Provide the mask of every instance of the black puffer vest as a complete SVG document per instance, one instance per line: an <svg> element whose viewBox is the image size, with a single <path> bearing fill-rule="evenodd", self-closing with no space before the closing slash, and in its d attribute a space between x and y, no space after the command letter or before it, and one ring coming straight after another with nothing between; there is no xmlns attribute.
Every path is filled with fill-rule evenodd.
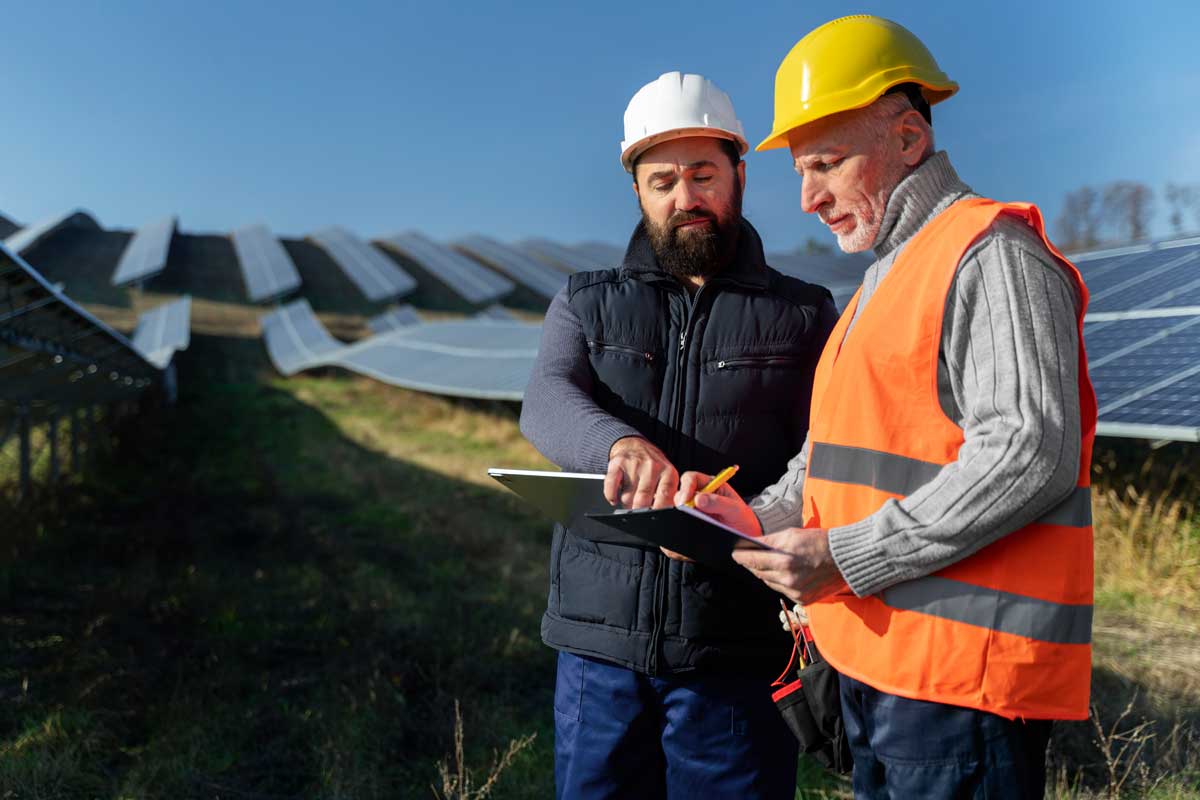
<svg viewBox="0 0 1200 800"><path fill-rule="evenodd" d="M692 296L673 278L660 271L643 228L635 230L621 268L573 275L568 286L569 303L587 336L596 402L661 448L677 469L714 473L733 463L742 467L731 485L748 498L784 474L787 461L800 450L806 435L813 370L836 316L828 290L781 274L766 265L760 237L749 223L742 223L737 259ZM670 560L654 549L629 541L614 543L612 530L592 522L567 530L557 527L553 540L549 602L542 626L543 641L558 649L602 658L647 674L666 674L702 669L766 675L784 668L792 642L778 622L779 597L735 563L724 569Z"/></svg>

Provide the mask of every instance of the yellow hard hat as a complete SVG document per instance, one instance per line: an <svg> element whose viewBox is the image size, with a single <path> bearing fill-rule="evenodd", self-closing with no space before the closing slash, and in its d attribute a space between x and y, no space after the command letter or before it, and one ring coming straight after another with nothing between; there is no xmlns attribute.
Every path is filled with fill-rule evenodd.
<svg viewBox="0 0 1200 800"><path fill-rule="evenodd" d="M796 44L781 63L776 75L774 119L772 133L755 149L760 151L788 146L787 135L793 129L833 114L867 106L891 88L904 83L918 83L927 102L933 105L953 95L959 87L940 68L929 51L916 36L899 24L872 15L854 15L833 20L811 31Z"/></svg>

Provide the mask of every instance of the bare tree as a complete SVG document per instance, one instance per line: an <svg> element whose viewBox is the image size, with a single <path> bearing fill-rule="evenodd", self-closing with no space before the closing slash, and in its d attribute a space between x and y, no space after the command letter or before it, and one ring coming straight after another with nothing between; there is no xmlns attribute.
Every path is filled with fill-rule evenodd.
<svg viewBox="0 0 1200 800"><path fill-rule="evenodd" d="M1200 185L1191 185L1168 183L1165 192L1167 202L1170 209L1169 220L1175 234L1179 235L1183 233L1186 218L1190 215L1194 219L1192 223L1196 229L1200 229Z"/></svg>
<svg viewBox="0 0 1200 800"><path fill-rule="evenodd" d="M1066 195L1057 223L1060 244L1066 249L1078 249L1092 247L1099 243L1102 218L1102 209L1097 192L1092 187L1084 186Z"/></svg>
<svg viewBox="0 0 1200 800"><path fill-rule="evenodd" d="M1124 241L1138 241L1146 238L1153 204L1153 194L1151 189L1144 184L1132 181L1117 181L1104 187L1102 205L1104 218L1119 240Z"/></svg>

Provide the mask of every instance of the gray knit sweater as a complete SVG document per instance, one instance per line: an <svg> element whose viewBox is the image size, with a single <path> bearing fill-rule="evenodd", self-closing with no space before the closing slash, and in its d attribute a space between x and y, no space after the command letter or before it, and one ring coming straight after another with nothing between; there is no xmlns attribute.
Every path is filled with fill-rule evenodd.
<svg viewBox="0 0 1200 800"><path fill-rule="evenodd" d="M830 547L838 568L858 597L874 594L891 585L938 571L1034 520L1066 498L1076 484L1080 454L1076 311L1080 300L1072 283L1035 233L1020 221L1003 217L963 256L946 302L938 370L939 397L945 413L963 429L965 438L957 460L944 467L935 479L902 500L890 500L863 521L830 530ZM891 196L875 246L876 262L865 272L859 311L866 305L907 241L926 223L956 200L976 196L959 179L945 153L937 153L899 184ZM808 442L779 481L750 502L767 532L802 524L802 494Z"/></svg>

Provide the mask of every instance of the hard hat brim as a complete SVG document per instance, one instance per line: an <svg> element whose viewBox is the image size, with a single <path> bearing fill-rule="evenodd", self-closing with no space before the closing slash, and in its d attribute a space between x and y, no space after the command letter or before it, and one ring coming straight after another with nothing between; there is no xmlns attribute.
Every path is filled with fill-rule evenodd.
<svg viewBox="0 0 1200 800"><path fill-rule="evenodd" d="M737 145L739 155L744 156L749 150L749 144L747 140L733 132L709 127L691 127L663 131L636 141L623 150L620 159L625 171L632 174L633 170L632 164L634 160L647 150L661 143L675 139L691 137L700 137L724 139L733 142Z"/></svg>
<svg viewBox="0 0 1200 800"><path fill-rule="evenodd" d="M926 99L931 106L946 100L957 92L959 87L957 83L949 80L941 81L923 80L907 74L890 81L883 80L865 90L860 86L845 94L858 94L858 99L833 96L826 96L815 102L805 105L801 112L790 119L776 125L768 136L754 148L756 152L789 147L788 134L801 127L833 115L866 107L880 98L892 87L905 83L915 83L921 86Z"/></svg>

